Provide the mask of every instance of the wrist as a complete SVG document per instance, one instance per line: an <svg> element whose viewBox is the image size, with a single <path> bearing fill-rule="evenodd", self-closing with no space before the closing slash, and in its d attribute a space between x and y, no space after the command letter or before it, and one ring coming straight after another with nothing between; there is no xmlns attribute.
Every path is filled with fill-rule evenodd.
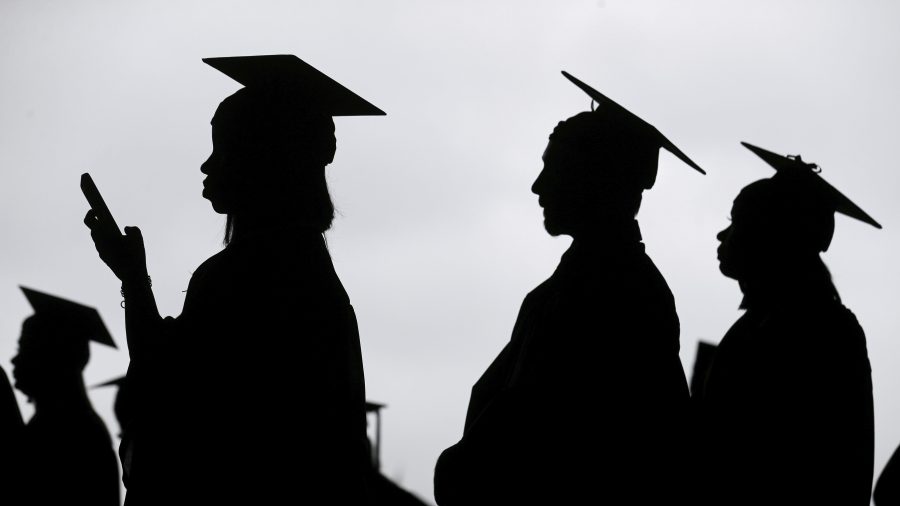
<svg viewBox="0 0 900 506"><path fill-rule="evenodd" d="M138 284L146 282L151 279L145 266L144 268L137 268L124 271L121 276L118 276L120 280L123 284Z"/></svg>
<svg viewBox="0 0 900 506"><path fill-rule="evenodd" d="M120 290L120 293L123 299L119 306L125 309L125 304L126 294L130 293L133 295L140 291L149 290L152 288L152 281L150 275L141 276L124 277L122 280L122 286Z"/></svg>

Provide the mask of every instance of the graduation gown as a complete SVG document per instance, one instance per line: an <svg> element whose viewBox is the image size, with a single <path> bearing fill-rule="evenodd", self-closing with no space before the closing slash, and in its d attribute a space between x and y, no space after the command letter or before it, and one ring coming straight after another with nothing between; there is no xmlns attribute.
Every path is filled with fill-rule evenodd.
<svg viewBox="0 0 900 506"><path fill-rule="evenodd" d="M783 505L810 504L869 505L872 482L874 429L871 372L864 334L853 313L831 297L808 293L768 307L753 306L732 326L719 345L708 374L700 403L702 436L705 440L703 486L707 505Z"/></svg>
<svg viewBox="0 0 900 506"><path fill-rule="evenodd" d="M673 298L665 281L645 252L636 224L626 235L605 237L602 242L575 241L552 276L525 297L509 342L473 387L462 440L441 454L435 472L435 497L441 506L464 504L559 504L570 502L650 504L677 503L680 496L682 440L689 395L679 356L679 325Z"/></svg>
<svg viewBox="0 0 900 506"><path fill-rule="evenodd" d="M891 455L876 483L873 495L873 500L876 506L893 506L900 505L900 448Z"/></svg>
<svg viewBox="0 0 900 506"><path fill-rule="evenodd" d="M0 498L4 504L21 505L22 480L21 476L23 463L22 459L21 446L24 442L24 424L18 404L11 384L4 370L0 366L0 445L4 450L0 458Z"/></svg>
<svg viewBox="0 0 900 506"><path fill-rule="evenodd" d="M367 466L364 380L356 319L347 295L334 270L323 236L309 229L285 228L234 241L199 267L191 278L182 315L149 326L139 321L129 323L128 332L141 333L144 346L130 364L128 380L136 408L131 439L132 458L126 499L130 505L157 504L273 504L288 501L294 504L360 504L364 498Z"/></svg>
<svg viewBox="0 0 900 506"><path fill-rule="evenodd" d="M50 505L79 504L103 506L120 506L120 486L118 464L110 436L103 422L89 405L75 405L49 412L35 414L21 432L23 438L16 444L20 457L19 467L14 474L19 492L17 501L9 504L34 505Z"/></svg>

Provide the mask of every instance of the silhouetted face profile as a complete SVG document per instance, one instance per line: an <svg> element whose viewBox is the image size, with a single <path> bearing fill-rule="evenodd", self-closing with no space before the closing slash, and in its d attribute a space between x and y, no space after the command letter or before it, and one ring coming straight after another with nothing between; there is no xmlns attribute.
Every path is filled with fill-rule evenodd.
<svg viewBox="0 0 900 506"><path fill-rule="evenodd" d="M834 233L834 215L833 204L822 197L820 193L809 188L816 183L813 172L805 173L777 173L771 178L752 183L743 189L734 202L731 215L731 224L716 236L719 240L718 255L721 273L739 281L818 259L819 253L827 250Z"/></svg>
<svg viewBox="0 0 900 506"><path fill-rule="evenodd" d="M819 277L830 277L818 254L828 249L834 234L834 214L838 212L880 229L881 225L839 191L818 175L820 170L816 164L804 162L800 156L780 155L742 141L741 143L777 171L771 178L754 182L743 189L734 201L731 225L716 235L720 242L718 256L722 273L739 281L756 283L758 279L798 278L798 274L805 266L819 265Z"/></svg>
<svg viewBox="0 0 900 506"><path fill-rule="evenodd" d="M307 110L288 94L280 94L277 90L244 88L222 101L211 122L213 151L200 168L205 177L203 184L203 196L210 201L216 213L233 215L281 212L295 215L299 212L323 231L329 227L334 211L327 190L324 167L332 161L336 147L332 117Z"/></svg>
<svg viewBox="0 0 900 506"><path fill-rule="evenodd" d="M20 338L18 352L12 360L13 368L14 386L30 398L39 398L43 393L52 389L61 382L69 381L73 378L79 378L89 359L88 343L83 340L73 339L67 329L50 320L32 316L24 321Z"/></svg>
<svg viewBox="0 0 900 506"><path fill-rule="evenodd" d="M633 219L640 207L642 191L652 185L655 179L659 149L657 145L630 131L618 115L598 112L581 113L559 124L554 130L543 156L543 168L531 188L539 198L539 203L544 210L544 226L551 235L570 235L574 237L593 234L609 223Z"/></svg>
<svg viewBox="0 0 900 506"><path fill-rule="evenodd" d="M656 178L660 148L664 148L701 173L705 172L653 126L570 74L562 72L565 77L588 95L598 106L596 110L580 113L558 124L551 134L549 143L543 157L544 167L532 187L532 191L539 196L539 203L544 209L544 226L551 235L567 234L576 238L591 235L616 235L613 229L632 223L639 209L643 190L652 188Z"/></svg>

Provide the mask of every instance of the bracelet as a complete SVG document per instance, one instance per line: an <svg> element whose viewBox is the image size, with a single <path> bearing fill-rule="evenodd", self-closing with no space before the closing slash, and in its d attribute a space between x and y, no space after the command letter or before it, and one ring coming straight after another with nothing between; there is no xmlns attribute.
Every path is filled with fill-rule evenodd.
<svg viewBox="0 0 900 506"><path fill-rule="evenodd" d="M122 286L120 289L120 294L123 299L120 304L120 307L124 309L125 307L125 295L124 282ZM152 288L152 281L151 276L147 275L146 279L148 287Z"/></svg>

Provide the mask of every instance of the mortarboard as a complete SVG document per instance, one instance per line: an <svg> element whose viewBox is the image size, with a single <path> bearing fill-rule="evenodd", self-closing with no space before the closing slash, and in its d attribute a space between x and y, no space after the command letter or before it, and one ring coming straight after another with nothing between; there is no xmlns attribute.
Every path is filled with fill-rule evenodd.
<svg viewBox="0 0 900 506"><path fill-rule="evenodd" d="M565 71L561 71L565 77L588 95L597 103L597 110L602 113L606 111L620 115L634 129L658 147L665 149L702 174L707 174L700 166L693 161L654 127L636 115Z"/></svg>
<svg viewBox="0 0 900 506"><path fill-rule="evenodd" d="M386 113L294 55L259 55L257 56L244 56L204 58L204 62L228 76L247 88L254 89L273 88L293 96L294 100L327 116L350 116L385 115Z"/></svg>
<svg viewBox="0 0 900 506"><path fill-rule="evenodd" d="M99 384L94 385L91 387L92 389L97 388L112 387L110 386L120 387L125 384L126 380L126 376L121 376L116 378L115 378Z"/></svg>
<svg viewBox="0 0 900 506"><path fill-rule="evenodd" d="M371 458L376 469L380 469L380 457L381 435L381 409L386 408L385 404L367 401L365 403L365 408L366 414L374 413L375 417L375 441L371 450L372 452Z"/></svg>
<svg viewBox="0 0 900 506"><path fill-rule="evenodd" d="M373 412L377 414L379 413L381 409L385 408L386 406L385 404L377 403L369 401L365 401L365 409L366 413L371 413Z"/></svg>
<svg viewBox="0 0 900 506"><path fill-rule="evenodd" d="M821 177L816 164L804 162L800 156L783 156L745 142L740 143L754 153L775 169L777 173L785 176L804 175L810 176L810 188L817 194L812 196L834 211L856 219L880 229L883 227L864 211Z"/></svg>
<svg viewBox="0 0 900 506"><path fill-rule="evenodd" d="M25 287L19 286L32 307L37 317L51 321L71 335L72 338L93 341L115 348L115 343L96 309L68 300Z"/></svg>

